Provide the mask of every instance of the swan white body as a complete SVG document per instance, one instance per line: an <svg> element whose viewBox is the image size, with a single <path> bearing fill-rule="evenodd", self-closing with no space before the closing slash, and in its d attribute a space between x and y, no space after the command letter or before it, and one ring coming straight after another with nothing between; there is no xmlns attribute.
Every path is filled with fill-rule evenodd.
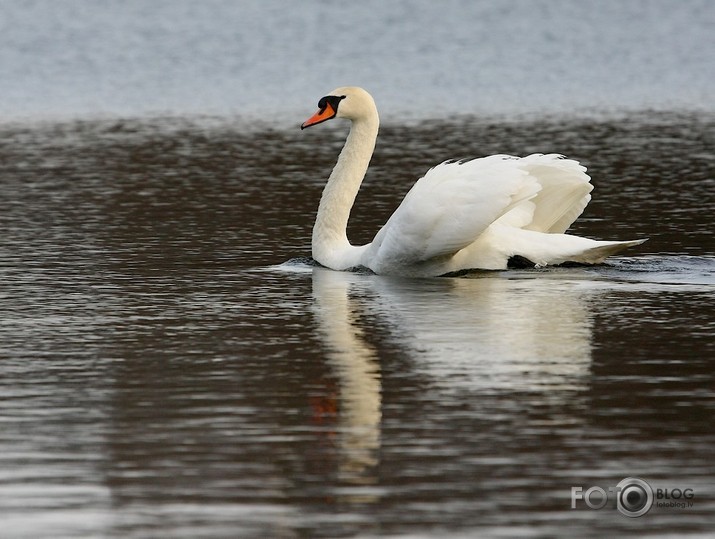
<svg viewBox="0 0 715 539"><path fill-rule="evenodd" d="M350 119L352 123L349 135L323 191L312 235L312 256L319 263L334 270L344 270L363 265L378 274L417 276L436 276L467 269L506 269L510 258L520 256L540 266L574 262L588 264L600 263L608 256L645 241L599 241L563 234L589 203L592 186L583 166L560 156L536 154L521 158L504 155L496 155L463 162L446 162L434 167L415 183L398 208L369 245L351 246L346 234L348 218L373 153L379 126L379 118L373 98L365 90L355 87L342 87L320 100L318 112L303 124L303 128L337 117Z"/></svg>

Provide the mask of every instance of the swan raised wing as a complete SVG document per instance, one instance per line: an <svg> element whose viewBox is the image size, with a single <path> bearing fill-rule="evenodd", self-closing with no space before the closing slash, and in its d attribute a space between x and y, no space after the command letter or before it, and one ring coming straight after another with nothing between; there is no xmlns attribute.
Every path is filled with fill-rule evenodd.
<svg viewBox="0 0 715 539"><path fill-rule="evenodd" d="M365 254L366 264L378 274L397 266L417 266L444 262L444 257L449 257L471 244L494 222L512 211L522 211L528 202L535 197L540 189L539 183L525 171L514 165L516 161L512 157L496 155L464 162L445 162L433 168L412 187L401 204L376 236Z"/></svg>

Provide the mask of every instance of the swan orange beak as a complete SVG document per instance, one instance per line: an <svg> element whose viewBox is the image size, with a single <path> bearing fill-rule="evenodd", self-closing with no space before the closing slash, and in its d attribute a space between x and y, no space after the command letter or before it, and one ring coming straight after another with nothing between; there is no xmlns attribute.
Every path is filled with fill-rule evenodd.
<svg viewBox="0 0 715 539"><path fill-rule="evenodd" d="M301 129L305 129L305 128L324 122L336 116L337 112L329 103L326 103L325 109L321 109L312 116L301 125Z"/></svg>

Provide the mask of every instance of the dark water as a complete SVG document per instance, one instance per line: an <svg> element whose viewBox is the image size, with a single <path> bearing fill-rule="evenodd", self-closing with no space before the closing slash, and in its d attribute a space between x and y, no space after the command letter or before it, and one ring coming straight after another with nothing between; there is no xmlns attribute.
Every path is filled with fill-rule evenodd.
<svg viewBox="0 0 715 539"><path fill-rule="evenodd" d="M443 159L498 153L562 152L585 163L595 180L594 200L573 231L605 240L650 237L650 242L603 267L478 273L467 278L412 280L333 272L286 261L309 254L310 229L322 186L344 137L341 129L328 128L307 132L249 128L239 122L212 119L6 124L0 128L0 510L4 537L183 537L412 537L669 535L708 534L715 528L713 415L715 411L715 239L712 216L715 209L715 122L702 116L645 114L605 121L494 122L467 118L444 124L386 125L352 218L350 235L354 242L368 241L418 176ZM614 509L613 499L602 510L571 509L571 487L614 486L628 475L644 478L655 488L694 489L693 507L654 507L642 518L627 518Z"/></svg>

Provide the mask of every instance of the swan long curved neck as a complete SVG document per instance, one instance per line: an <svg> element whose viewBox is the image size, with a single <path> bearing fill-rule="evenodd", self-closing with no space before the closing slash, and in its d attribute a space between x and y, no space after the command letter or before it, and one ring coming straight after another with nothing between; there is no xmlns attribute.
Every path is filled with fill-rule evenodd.
<svg viewBox="0 0 715 539"><path fill-rule="evenodd" d="M312 235L312 250L313 258L320 263L333 269L345 269L358 265L363 248L352 246L348 240L346 230L350 212L369 165L375 146L379 125L378 113L375 109L370 114L354 119L347 139L322 194Z"/></svg>

